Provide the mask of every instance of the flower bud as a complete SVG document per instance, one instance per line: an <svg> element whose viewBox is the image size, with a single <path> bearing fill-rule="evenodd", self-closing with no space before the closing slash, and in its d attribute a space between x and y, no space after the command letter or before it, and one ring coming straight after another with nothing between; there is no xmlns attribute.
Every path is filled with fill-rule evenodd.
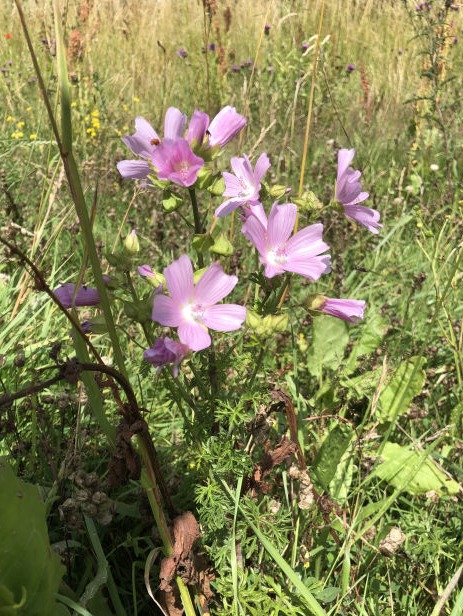
<svg viewBox="0 0 463 616"><path fill-rule="evenodd" d="M136 231L133 229L126 237L124 241L124 249L127 254L131 255L135 255L139 252L140 248L138 239L136 235Z"/></svg>

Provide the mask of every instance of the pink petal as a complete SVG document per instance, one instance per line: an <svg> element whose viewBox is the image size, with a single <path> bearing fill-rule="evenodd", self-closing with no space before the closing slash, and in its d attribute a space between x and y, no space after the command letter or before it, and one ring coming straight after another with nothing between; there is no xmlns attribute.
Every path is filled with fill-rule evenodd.
<svg viewBox="0 0 463 616"><path fill-rule="evenodd" d="M286 248L288 254L291 258L301 256L315 256L321 254L330 248L322 239L323 226L320 222L306 227L297 232L287 243Z"/></svg>
<svg viewBox="0 0 463 616"><path fill-rule="evenodd" d="M343 207L349 206L353 206L358 204L364 201L369 198L369 193L367 192L360 192L351 202L347 203L340 202L345 206ZM367 209L369 208L364 208Z"/></svg>
<svg viewBox="0 0 463 616"><path fill-rule="evenodd" d="M180 341L194 351L199 351L211 345L211 338L206 328L198 323L183 321L178 328L178 334Z"/></svg>
<svg viewBox="0 0 463 616"><path fill-rule="evenodd" d="M194 293L195 301L205 306L211 306L220 301L230 293L236 285L238 281L238 277L231 275L224 274L222 267L218 263L214 263L203 274L196 285Z"/></svg>
<svg viewBox="0 0 463 616"><path fill-rule="evenodd" d="M320 310L325 313L335 317L340 318L350 323L354 323L358 320L363 318L364 312L366 305L365 301L352 299L340 299L326 298L326 299Z"/></svg>
<svg viewBox="0 0 463 616"><path fill-rule="evenodd" d="M236 111L234 107L226 106L214 117L209 127L209 143L211 147L218 145L223 146L231 140L246 124L246 119L238 113Z"/></svg>
<svg viewBox="0 0 463 616"><path fill-rule="evenodd" d="M222 196L229 197L237 197L243 190L243 186L239 178L235 175L227 172L223 172L223 177L225 184L225 190Z"/></svg>
<svg viewBox="0 0 463 616"><path fill-rule="evenodd" d="M344 174L353 160L355 153L355 149L340 149L338 152L338 157L337 178L338 182Z"/></svg>
<svg viewBox="0 0 463 616"><path fill-rule="evenodd" d="M117 168L121 176L125 179L143 179L147 177L152 171L150 166L147 161L129 160L123 160L117 163Z"/></svg>
<svg viewBox="0 0 463 616"><path fill-rule="evenodd" d="M268 263L265 258L266 257L262 257L261 256L260 261L264 266L265 264L265 275L267 278L271 278L277 275L280 275L286 272L288 270L281 267L273 264Z"/></svg>
<svg viewBox="0 0 463 616"><path fill-rule="evenodd" d="M221 304L217 305L211 306L204 311L202 318L204 324L211 329L219 331L233 331L240 328L246 317L246 308L235 304Z"/></svg>
<svg viewBox="0 0 463 616"><path fill-rule="evenodd" d="M143 158L150 159L156 145L151 142L154 140L158 142L161 140L149 122L142 117L138 116L135 121L136 132L130 136L124 136L122 139L125 144L136 154Z"/></svg>
<svg viewBox="0 0 463 616"><path fill-rule="evenodd" d="M256 217L250 216L245 223L242 228L242 232L248 240L252 242L258 251L261 256L266 254L268 251L266 236L266 230Z"/></svg>
<svg viewBox="0 0 463 616"><path fill-rule="evenodd" d="M239 199L231 199L226 201L217 208L213 214L217 217L223 217L227 215L236 209L243 204L243 200Z"/></svg>
<svg viewBox="0 0 463 616"><path fill-rule="evenodd" d="M320 256L316 256L307 258L302 256L298 257L294 257L288 260L285 265L286 270L303 276L313 281L317 280L323 274L329 273L331 271L330 260L331 259L330 255L324 255Z"/></svg>
<svg viewBox="0 0 463 616"><path fill-rule="evenodd" d="M152 320L157 322L165 326L174 327L178 327L182 320L182 316L178 306L173 299L164 295L155 295L153 302L152 316Z"/></svg>
<svg viewBox="0 0 463 616"><path fill-rule="evenodd" d="M275 249L284 245L290 236L295 224L297 213L297 206L290 203L280 205L274 204L269 215L267 227L267 231L268 243L271 249Z"/></svg>
<svg viewBox="0 0 463 616"><path fill-rule="evenodd" d="M206 134L206 131L209 125L209 117L206 113L196 110L195 110L190 120L187 134L186 135L186 140L191 144L194 140L197 144L201 144Z"/></svg>
<svg viewBox="0 0 463 616"><path fill-rule="evenodd" d="M175 139L183 137L183 136L185 130L187 117L183 114L178 109L174 107L170 107L167 111L165 116L164 125L164 138Z"/></svg>
<svg viewBox="0 0 463 616"><path fill-rule="evenodd" d="M167 287L171 295L174 302L178 305L189 301L192 296L194 291L193 272L191 261L187 255L182 255L170 265L164 269L164 273L166 280Z"/></svg>
<svg viewBox="0 0 463 616"><path fill-rule="evenodd" d="M348 205L344 206L344 212L347 217L357 222L367 228L371 232L375 234L379 234L378 228L381 228L383 225L379 223L380 217L380 213L373 209L354 204L355 205Z"/></svg>
<svg viewBox="0 0 463 616"><path fill-rule="evenodd" d="M254 170L254 176L256 183L260 183L262 178L270 167L271 166L270 161L266 153L262 153L256 163Z"/></svg>

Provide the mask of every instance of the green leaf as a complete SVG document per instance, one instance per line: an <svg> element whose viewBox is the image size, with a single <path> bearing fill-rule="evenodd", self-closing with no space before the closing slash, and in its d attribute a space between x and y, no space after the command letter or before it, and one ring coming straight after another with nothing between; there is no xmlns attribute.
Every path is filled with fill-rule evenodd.
<svg viewBox="0 0 463 616"><path fill-rule="evenodd" d="M460 489L460 485L441 471L430 456L425 452L413 450L395 443L387 442L381 454L383 462L376 467L372 474L389 483L393 486L414 495L433 491L440 495L447 494L457 494Z"/></svg>
<svg viewBox="0 0 463 616"><path fill-rule="evenodd" d="M308 369L313 376L320 377L322 373L323 369L337 369L343 360L345 349L348 343L348 339L347 327L344 321L325 315L314 317L312 326L313 336L311 350L308 357L307 365Z"/></svg>
<svg viewBox="0 0 463 616"><path fill-rule="evenodd" d="M400 364L389 383L381 393L378 402L376 417L382 422L393 422L401 415L405 413L413 399L416 396L421 392L424 385L426 376L423 369L424 361L424 357L412 357L411 359Z"/></svg>
<svg viewBox="0 0 463 616"><path fill-rule="evenodd" d="M353 434L352 428L345 424L336 424L330 431L321 446L315 458L313 466L313 472L315 477L322 487L327 491L331 481L334 479L338 465L349 446L351 442Z"/></svg>
<svg viewBox="0 0 463 616"><path fill-rule="evenodd" d="M21 602L24 596L24 604L20 612L32 616L53 615L57 609L55 596L65 570L58 556L52 551L49 541L46 520L45 504L41 500L37 487L27 483L16 477L10 466L0 459L0 579L2 583L2 600L8 600L13 596L16 604Z"/></svg>

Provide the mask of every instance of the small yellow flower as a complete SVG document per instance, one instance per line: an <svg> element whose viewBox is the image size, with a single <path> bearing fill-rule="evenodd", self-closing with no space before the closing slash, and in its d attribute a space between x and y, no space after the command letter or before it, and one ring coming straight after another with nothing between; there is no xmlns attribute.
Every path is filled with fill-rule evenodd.
<svg viewBox="0 0 463 616"><path fill-rule="evenodd" d="M94 110L91 114L92 117L99 117L99 112L98 110Z"/></svg>
<svg viewBox="0 0 463 616"><path fill-rule="evenodd" d="M77 106L77 104L74 100L72 103L71 101L71 106L72 108L76 108Z"/></svg>
<svg viewBox="0 0 463 616"><path fill-rule="evenodd" d="M123 104L122 107L123 111L126 111L124 112L128 111L128 108L126 104ZM462 146L463 148L463 145Z"/></svg>
<svg viewBox="0 0 463 616"><path fill-rule="evenodd" d="M12 122L14 121L14 117L10 116L9 115L6 119L7 122Z"/></svg>
<svg viewBox="0 0 463 616"><path fill-rule="evenodd" d="M100 128L100 122L98 118L92 118L91 126L95 128L98 129Z"/></svg>
<svg viewBox="0 0 463 616"><path fill-rule="evenodd" d="M11 136L14 139L20 139L25 135L20 131L16 131L12 133Z"/></svg>
<svg viewBox="0 0 463 616"><path fill-rule="evenodd" d="M35 140L37 138L37 134L33 133L34 134L30 134L29 137L30 140Z"/></svg>
<svg viewBox="0 0 463 616"><path fill-rule="evenodd" d="M26 111L28 112L32 112L32 107L28 106L30 107L27 107Z"/></svg>
<svg viewBox="0 0 463 616"><path fill-rule="evenodd" d="M129 130L129 127L126 125L123 126L123 131L125 131L125 132Z"/></svg>
<svg viewBox="0 0 463 616"><path fill-rule="evenodd" d="M25 122L23 121L19 121L16 125L17 128L20 129L24 127L25 126Z"/></svg>
<svg viewBox="0 0 463 616"><path fill-rule="evenodd" d="M133 97L133 102L135 103L139 103L140 101L141 100L137 97Z"/></svg>

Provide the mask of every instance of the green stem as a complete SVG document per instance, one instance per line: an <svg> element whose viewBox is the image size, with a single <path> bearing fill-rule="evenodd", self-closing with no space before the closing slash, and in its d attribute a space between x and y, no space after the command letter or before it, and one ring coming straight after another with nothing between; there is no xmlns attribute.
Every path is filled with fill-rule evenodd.
<svg viewBox="0 0 463 616"><path fill-rule="evenodd" d="M139 301L138 295L134 286L130 272L126 272L126 277L131 295L135 303ZM152 334L145 323L141 322L140 323L146 339L149 346L152 346L154 342L154 339Z"/></svg>
<svg viewBox="0 0 463 616"><path fill-rule="evenodd" d="M264 343L261 347L259 353L258 358L257 358L253 372L249 380L248 384L248 388L250 388L251 387L260 368L261 367L266 348L266 344Z"/></svg>
<svg viewBox="0 0 463 616"><path fill-rule="evenodd" d="M205 232L204 231L201 221L197 200L195 190L194 188L189 188L189 193L191 201L193 211L195 234L199 235ZM204 262L203 255L198 252L198 264L199 268L204 267Z"/></svg>

